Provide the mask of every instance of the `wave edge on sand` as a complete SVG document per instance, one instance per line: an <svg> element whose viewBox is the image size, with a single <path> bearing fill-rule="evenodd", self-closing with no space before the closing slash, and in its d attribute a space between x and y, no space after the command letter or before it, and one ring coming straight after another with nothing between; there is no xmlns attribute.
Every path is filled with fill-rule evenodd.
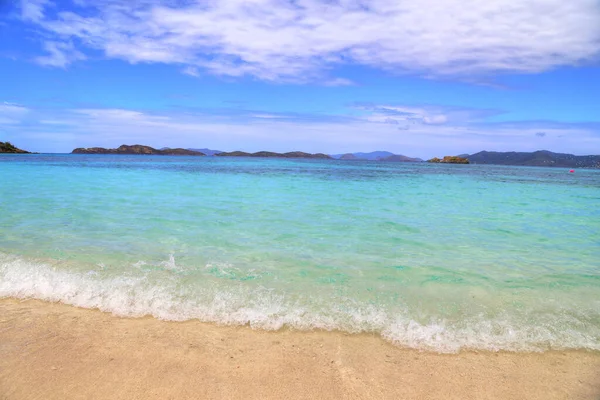
<svg viewBox="0 0 600 400"><path fill-rule="evenodd" d="M164 268L160 286L147 281L147 276L132 274L104 277L93 271L76 272L63 270L55 265L0 253L0 298L37 299L52 302L58 302L83 308L96 309L123 317L153 316L158 319L170 321L197 320L225 325L248 325L252 328L271 331L286 328L297 330L318 330L376 334L398 346L441 353L454 353L465 350L509 351L516 352L541 352L551 350L600 350L600 328L588 322L585 314L563 314L538 316L538 325L532 323L528 325L506 313L498 314L493 321L481 315L473 315L460 321L442 320L430 320L425 323L415 321L408 313L396 314L375 305L361 304L349 299L333 304L309 304L303 299L263 287L248 287L238 283L224 287L186 286L179 275L168 275L175 264L170 260Z"/></svg>

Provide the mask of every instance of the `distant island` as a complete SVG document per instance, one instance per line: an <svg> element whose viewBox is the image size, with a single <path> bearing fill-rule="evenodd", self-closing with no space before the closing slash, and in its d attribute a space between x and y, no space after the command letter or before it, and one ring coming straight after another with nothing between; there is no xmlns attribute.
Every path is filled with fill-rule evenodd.
<svg viewBox="0 0 600 400"><path fill-rule="evenodd" d="M0 153L4 153L23 154L31 154L31 152L20 149L16 147L9 142L0 142Z"/></svg>
<svg viewBox="0 0 600 400"><path fill-rule="evenodd" d="M84 148L77 148L72 151L72 154L117 154L140 155L173 155L196 156L204 156L208 153L213 156L228 157L252 157L275 158L301 158L324 159L331 159L331 156L320 153L314 154L297 151L293 152L280 153L265 151L251 153L239 151L227 152L223 152L216 150L204 149L207 153L202 152L197 149L170 148L164 147L160 149L156 149L149 146L139 145L122 145L116 149L108 149L100 147Z"/></svg>
<svg viewBox="0 0 600 400"><path fill-rule="evenodd" d="M476 164L510 165L523 166L544 166L570 168L600 168L600 155L594 155L578 156L570 154L556 153L544 150L532 152L492 152L484 151L466 156L471 163Z"/></svg>
<svg viewBox="0 0 600 400"><path fill-rule="evenodd" d="M440 163L461 164L469 164L470 162L468 158L457 156L446 156L442 159L438 159L440 158L435 157L427 161L430 163Z"/></svg>
<svg viewBox="0 0 600 400"><path fill-rule="evenodd" d="M422 159L384 151L375 151L367 153L361 152L329 155L322 153L309 153L298 151L281 153L266 151L261 151L252 153L241 151L223 152L218 150L187 148L174 148L164 147L159 149L137 144L135 145L122 145L114 150L100 147L84 148L75 148L71 154L117 154L140 155L170 155L193 156L242 157L271 158L295 158L318 159L357 160L403 162L425 162ZM436 157L427 161L430 163L459 164L481 164L527 166L542 166L572 168L600 168L600 155L577 156L572 154L556 153L544 150L532 152L498 152L482 151L471 155L467 154L461 154L457 156L446 156L441 159ZM30 153L17 148L9 142L0 142L0 153Z"/></svg>
<svg viewBox="0 0 600 400"><path fill-rule="evenodd" d="M163 149L159 150L149 146L139 145L122 145L116 149L108 149L100 147L84 148L77 148L72 151L72 154L113 154L136 155L171 155L194 156L205 156L205 154L201 152L180 148L170 149Z"/></svg>
<svg viewBox="0 0 600 400"><path fill-rule="evenodd" d="M381 158L377 161L401 162L424 162L424 160L423 159L405 156L403 155L394 154L389 156Z"/></svg>
<svg viewBox="0 0 600 400"><path fill-rule="evenodd" d="M267 151L263 151L252 153L245 152L241 151L235 151L231 152L226 152L216 153L215 156L220 157L251 157L274 158L299 158L322 159L332 159L332 157L328 155L321 153L312 154L298 151L282 153L271 152Z"/></svg>
<svg viewBox="0 0 600 400"><path fill-rule="evenodd" d="M430 163L478 164L499 165L526 166L560 167L567 168L600 168L600 155L594 155L578 156L570 154L560 153L556 153L544 150L532 152L495 152L483 151L470 155L466 154L462 154L458 156L447 156L442 159L435 157L429 160Z"/></svg>
<svg viewBox="0 0 600 400"><path fill-rule="evenodd" d="M421 162L425 161L419 158L409 157L404 155L391 153L386 151L374 151L369 153L359 152L354 153L336 154L331 156L335 159L344 160L357 160L380 161L403 162Z"/></svg>
<svg viewBox="0 0 600 400"><path fill-rule="evenodd" d="M206 148L186 148L186 150L189 150L203 153L207 156L213 156L219 153L221 153L224 151L210 149ZM166 147L164 147L159 150L169 150L172 148Z"/></svg>

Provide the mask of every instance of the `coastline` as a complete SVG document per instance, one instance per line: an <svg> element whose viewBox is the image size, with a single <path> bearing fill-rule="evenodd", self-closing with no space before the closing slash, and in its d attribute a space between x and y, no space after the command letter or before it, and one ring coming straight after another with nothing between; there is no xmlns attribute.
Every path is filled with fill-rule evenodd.
<svg viewBox="0 0 600 400"><path fill-rule="evenodd" d="M116 317L110 314L56 303L0 298L0 399L126 399L247 398L392 399L398 398L475 399L599 399L600 392L600 352L584 351L550 351L542 353L475 352L467 351L456 354L440 354L397 347L378 337L365 334L351 335L338 332L260 331L242 326L222 326L197 321L175 322L162 321L149 317L135 319Z"/></svg>

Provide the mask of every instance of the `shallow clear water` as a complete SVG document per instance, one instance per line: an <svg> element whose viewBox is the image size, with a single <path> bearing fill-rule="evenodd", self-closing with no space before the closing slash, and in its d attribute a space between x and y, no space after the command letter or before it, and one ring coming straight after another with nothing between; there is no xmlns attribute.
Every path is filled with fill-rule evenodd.
<svg viewBox="0 0 600 400"><path fill-rule="evenodd" d="M85 155L1 155L0 160L0 297L32 297L105 310L128 316L152 315L169 320L197 319L232 324L249 324L256 328L337 329L352 332L374 332L399 345L445 352L466 348L523 351L578 348L600 349L600 170L578 170L572 175L566 169L305 160Z"/></svg>

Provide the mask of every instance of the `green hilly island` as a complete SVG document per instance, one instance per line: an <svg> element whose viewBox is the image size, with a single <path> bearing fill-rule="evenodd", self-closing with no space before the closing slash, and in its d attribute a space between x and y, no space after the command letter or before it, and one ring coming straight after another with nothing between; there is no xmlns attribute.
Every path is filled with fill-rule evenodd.
<svg viewBox="0 0 600 400"><path fill-rule="evenodd" d="M30 154L30 152L20 149L15 146L9 142L0 142L0 153L5 153L26 154Z"/></svg>

